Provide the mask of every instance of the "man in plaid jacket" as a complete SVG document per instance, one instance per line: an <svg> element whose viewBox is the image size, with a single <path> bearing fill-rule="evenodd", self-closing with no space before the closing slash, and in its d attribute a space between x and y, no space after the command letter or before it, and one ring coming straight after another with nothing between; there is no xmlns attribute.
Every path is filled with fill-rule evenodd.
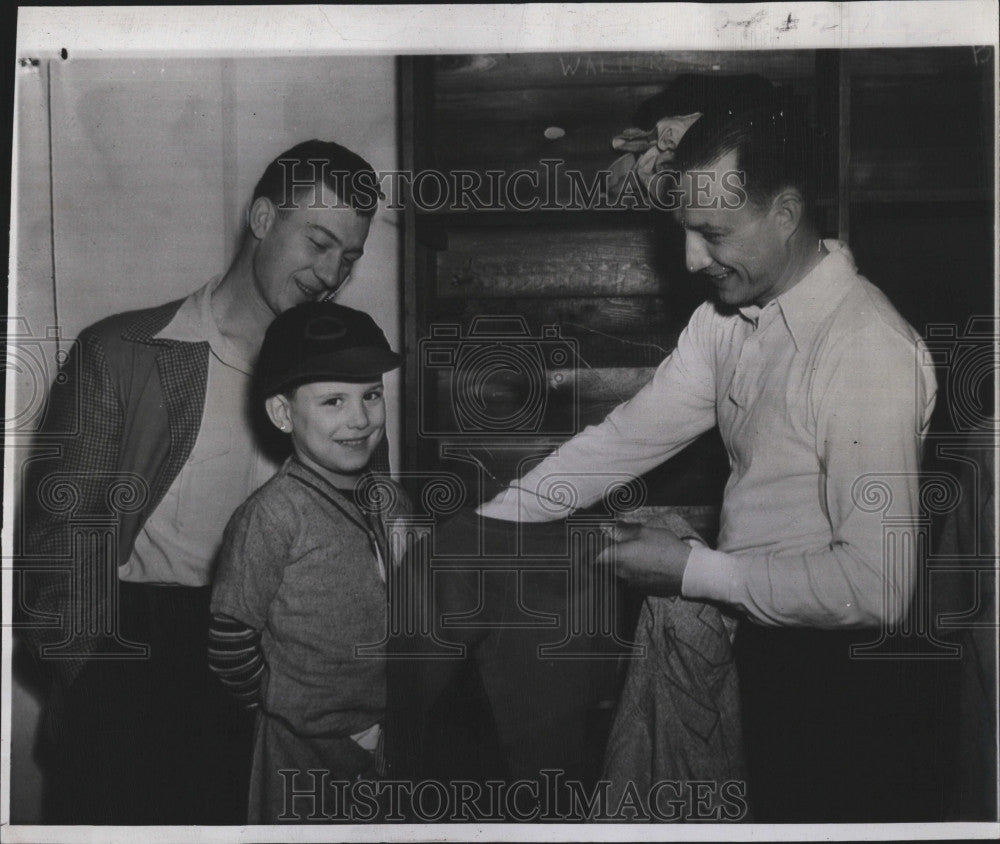
<svg viewBox="0 0 1000 844"><path fill-rule="evenodd" d="M256 187L239 250L228 271L185 298L155 308L108 317L82 332L51 392L46 419L27 469L19 625L24 639L52 682L38 742L47 774L42 818L48 823L185 824L240 822L244 815L251 721L231 701L208 668L205 656L213 560L230 513L277 469L283 456L249 412L250 375L264 332L274 316L301 302L335 295L361 254L380 195L375 174L366 160L336 143L313 140L295 146L270 163ZM374 463L388 468L384 445Z"/></svg>

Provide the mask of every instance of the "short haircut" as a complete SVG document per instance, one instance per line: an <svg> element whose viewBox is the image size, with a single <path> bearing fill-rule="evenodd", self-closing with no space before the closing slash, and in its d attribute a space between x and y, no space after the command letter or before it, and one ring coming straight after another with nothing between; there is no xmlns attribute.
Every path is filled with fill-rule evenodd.
<svg viewBox="0 0 1000 844"><path fill-rule="evenodd" d="M371 217L376 211L379 199L386 198L378 185L378 179L371 165L359 155L337 143L313 139L300 143L276 157L266 168L254 190L252 202L261 197L269 198L280 210L289 210L295 189L321 183L331 190L338 200L362 216Z"/></svg>
<svg viewBox="0 0 1000 844"><path fill-rule="evenodd" d="M812 213L816 196L817 160L815 140L799 106L787 104L771 104L734 114L729 113L707 114L693 124L680 141L672 165L680 171L691 171L705 168L730 151L736 151L737 166L745 178L744 188L750 201L760 207L766 206L781 190L795 187L804 197L808 215Z"/></svg>

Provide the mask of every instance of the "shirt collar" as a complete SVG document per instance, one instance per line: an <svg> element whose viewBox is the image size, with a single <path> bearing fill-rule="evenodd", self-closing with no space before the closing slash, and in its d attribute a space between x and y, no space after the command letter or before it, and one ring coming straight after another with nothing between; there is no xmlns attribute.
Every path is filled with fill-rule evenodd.
<svg viewBox="0 0 1000 844"><path fill-rule="evenodd" d="M842 300L857 272L853 257L847 245L835 239L821 241L829 253L802 279L775 299L772 304L779 309L798 352L807 345L817 327ZM763 309L755 305L740 307L740 313L756 326Z"/></svg>
<svg viewBox="0 0 1000 844"><path fill-rule="evenodd" d="M294 453L286 460L287 474L321 494L347 518L369 536L377 551L379 542L377 533L373 531L371 518L375 512L368 508L373 505L378 508L382 505L377 494L369 498L365 495L363 486L356 489L342 489L336 486L320 473L303 463Z"/></svg>
<svg viewBox="0 0 1000 844"><path fill-rule="evenodd" d="M301 461L296 454L291 454L287 460L288 474L320 487L329 495L331 493L354 503L355 490L341 488L334 485L329 479L319 472Z"/></svg>
<svg viewBox="0 0 1000 844"><path fill-rule="evenodd" d="M185 299L171 321L155 335L154 339L172 340L186 342L208 342L212 353L225 365L247 374L252 373L252 363L244 358L233 345L221 333L211 310L211 297L223 276L217 276Z"/></svg>

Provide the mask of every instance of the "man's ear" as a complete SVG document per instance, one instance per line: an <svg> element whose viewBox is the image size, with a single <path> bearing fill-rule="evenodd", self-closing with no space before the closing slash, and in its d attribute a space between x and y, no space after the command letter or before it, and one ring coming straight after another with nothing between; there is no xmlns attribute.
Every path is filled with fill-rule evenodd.
<svg viewBox="0 0 1000 844"><path fill-rule="evenodd" d="M277 394L266 399L265 406L267 414L271 422L280 430L286 433L291 433L292 429L292 423L290 411L290 405L288 397L283 394Z"/></svg>
<svg viewBox="0 0 1000 844"><path fill-rule="evenodd" d="M263 196L257 198L251 205L248 216L248 225L255 238L262 239L273 224L277 216L277 209L271 200Z"/></svg>
<svg viewBox="0 0 1000 844"><path fill-rule="evenodd" d="M788 237L794 235L803 222L805 214L805 204L804 199L800 191L793 187L782 189L773 199L771 206L771 212L775 217L781 231Z"/></svg>

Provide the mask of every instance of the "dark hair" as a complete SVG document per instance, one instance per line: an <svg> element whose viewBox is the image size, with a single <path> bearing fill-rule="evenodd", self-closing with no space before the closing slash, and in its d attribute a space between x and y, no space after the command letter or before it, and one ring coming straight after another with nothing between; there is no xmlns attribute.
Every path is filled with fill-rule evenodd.
<svg viewBox="0 0 1000 844"><path fill-rule="evenodd" d="M727 113L707 114L693 125L685 134L678 145L673 164L679 171L690 171L707 167L729 151L736 151L737 167L744 173L744 188L752 204L763 206L782 190L790 187L798 189L805 201L807 213L812 211L816 193L816 145L810 129L799 107L791 104L771 104L734 114Z"/></svg>
<svg viewBox="0 0 1000 844"><path fill-rule="evenodd" d="M266 168L254 190L252 201L265 196L282 210L290 209L294 189L321 183L334 192L336 198L362 216L370 217L376 212L378 200L386 198L379 187L377 177L371 165L359 155L337 143L313 139L300 143L276 157Z"/></svg>

